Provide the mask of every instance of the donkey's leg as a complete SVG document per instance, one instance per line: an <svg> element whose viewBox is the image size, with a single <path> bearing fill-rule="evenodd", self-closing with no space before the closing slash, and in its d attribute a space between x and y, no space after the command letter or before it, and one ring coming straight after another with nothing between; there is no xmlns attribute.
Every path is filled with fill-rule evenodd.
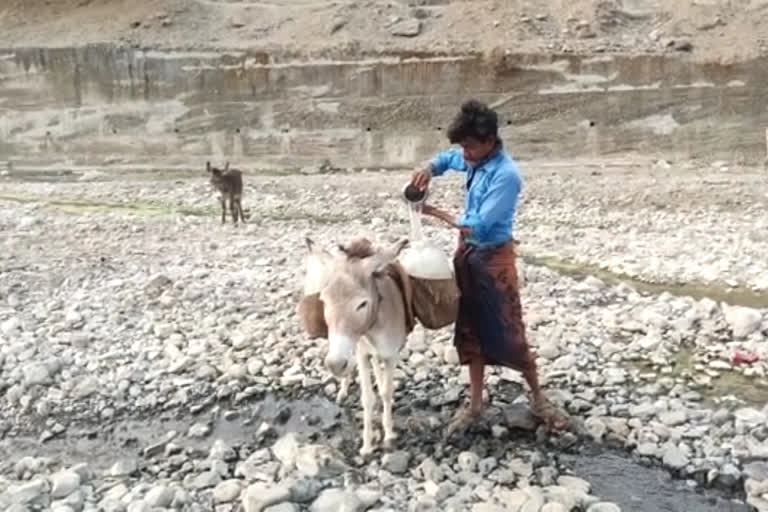
<svg viewBox="0 0 768 512"><path fill-rule="evenodd" d="M380 394L382 401L382 425L384 433L384 445L386 449L391 449L397 436L394 430L393 411L393 397L394 393L393 376L396 360L392 359L387 359L383 361L383 369L378 384Z"/></svg>
<svg viewBox="0 0 768 512"><path fill-rule="evenodd" d="M372 355L371 353L372 367L375 382L380 394L382 389L382 375L381 364L380 360L374 352Z"/></svg>
<svg viewBox="0 0 768 512"><path fill-rule="evenodd" d="M220 196L220 203L222 212L221 213L221 223L223 224L225 223L226 211L226 198L223 193Z"/></svg>
<svg viewBox="0 0 768 512"><path fill-rule="evenodd" d="M363 409L363 443L359 453L363 456L370 455L373 451L373 439L372 420L375 397L372 387L371 377L367 351L360 347L357 351L357 356L358 370L360 379L361 401Z"/></svg>
<svg viewBox="0 0 768 512"><path fill-rule="evenodd" d="M238 213L236 201L234 194L231 194L229 198L229 202L230 210L233 222L233 223L236 227L238 224Z"/></svg>
<svg viewBox="0 0 768 512"><path fill-rule="evenodd" d="M237 196L237 206L239 213L241 222L244 224L246 223L243 212L241 201L241 196Z"/></svg>
<svg viewBox="0 0 768 512"><path fill-rule="evenodd" d="M384 373L382 370L381 361L376 353L372 351L371 358L374 380L380 396L382 400L382 427L384 427L386 415L387 415L387 403L384 391L385 390ZM386 429L384 429L385 437L386 442Z"/></svg>
<svg viewBox="0 0 768 512"><path fill-rule="evenodd" d="M346 377L345 377L340 380L339 389L336 399L336 403L340 405L348 395L349 387L353 377L351 375Z"/></svg>
<svg viewBox="0 0 768 512"><path fill-rule="evenodd" d="M393 376L396 360L390 359L383 360L383 370L381 366L382 363L375 354L372 356L373 362L374 375L379 393L382 400L382 426L384 433L384 444L385 448L390 449L397 438L394 428L393 416L392 412L393 406Z"/></svg>

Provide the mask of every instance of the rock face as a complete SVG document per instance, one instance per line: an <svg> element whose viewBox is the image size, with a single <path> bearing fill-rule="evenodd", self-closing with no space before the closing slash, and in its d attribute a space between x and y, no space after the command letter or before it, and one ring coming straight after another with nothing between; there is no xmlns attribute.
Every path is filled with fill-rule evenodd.
<svg viewBox="0 0 768 512"><path fill-rule="evenodd" d="M442 0L432 5L318 2L309 9L303 3L275 0L280 6L261 9L246 2L208 1L203 9L190 9L183 0L169 0L168 18L134 19L138 11L156 11L155 2L137 0L126 10L115 0L79 5L82 0L59 0L54 11L38 0L10 7L0 22L0 48L5 56L0 74L0 94L8 120L0 172L46 165L80 166L77 180L106 182L105 171L144 166L200 168L212 145L237 156L245 168L322 173L326 159L336 168L404 168L430 157L445 142L444 119L450 119L468 90L486 90L495 95L505 132L514 138L516 153L546 159L559 155L589 159L647 145L657 152L699 158L729 158L736 143L743 158L754 161L765 157L762 137L743 138L742 125L758 134L765 124L759 112L743 104L744 94L760 95L768 28L768 16L760 2L744 5L674 6L654 1L654 13L643 18L615 12L622 9L599 0L575 0L567 10L553 0L540 1L533 16L523 4L504 2L485 9L461 0ZM590 260L624 265L628 274L681 271L688 264L670 264L669 252L691 245L678 242L698 233L683 233L667 247L622 233L659 261L646 265L621 256L622 250L589 255ZM721 271L755 278L765 290L767 277L739 256L722 259L707 251L697 251L701 281L712 281ZM92 122L65 128L58 113L107 83L120 83L121 93L90 96ZM722 11L716 30L685 29L686 37L659 29L658 21L689 28L700 9ZM687 98L673 93L694 83L720 83L728 73L737 73L721 87L720 94L698 98L701 107L690 111ZM16 227L31 232L39 228L40 218L22 211ZM641 91L641 96L624 94L620 116L615 115L613 91ZM582 96L596 91L597 83L611 94L593 94L594 108L584 113ZM568 54L554 73L541 73L555 54ZM643 163L676 172L667 160ZM226 133L227 142L210 142L211 132ZM57 96L62 83L76 87L68 96ZM715 244L742 248L724 235ZM153 139L137 150L135 141L149 135ZM599 74L591 68L596 54L602 63ZM504 101L503 91L515 91L515 101ZM297 90L312 106L295 102ZM421 140L403 149L402 138ZM558 248L577 245L549 239ZM140 87L147 102L135 102ZM571 19L573 12L583 12L586 19ZM110 12L110 24L103 24L105 10ZM232 110L244 113L242 119L231 116ZM25 75L24 88L15 81ZM699 19L706 27L714 19ZM594 230L576 236L596 236ZM686 226L674 217L669 223ZM547 114L557 108L557 119ZM245 72L220 73L240 68Z"/></svg>
<svg viewBox="0 0 768 512"><path fill-rule="evenodd" d="M249 223L236 227L220 224L216 201L205 181L102 177L70 182L3 181L0 185L0 245L0 451L8 456L0 467L0 509L72 511L215 510L242 506L245 511L422 510L612 511L632 506L599 495L598 476L569 467L562 454L587 441L617 447L698 485L737 489L743 481L750 501L760 508L768 491L766 410L738 386L759 391L766 371L765 310L732 310L716 300L675 295L646 285L644 294L600 272L601 278L571 278L532 260L526 266L522 299L529 338L536 348L539 373L550 400L574 418L574 431L549 437L530 410L521 375L509 368L488 370L488 415L452 441L443 441L444 428L465 397L466 381L457 363L452 328L410 336L395 374L397 440L392 448L361 459L359 387L354 382L344 403L334 403L340 386L322 367L326 346L301 334L294 308L303 268L302 238L308 231L324 247L362 233L372 238L407 233L397 192L409 173L356 173L345 186L326 175L249 176L243 200ZM668 252L679 237L706 232L707 225L727 225L732 232L747 229L746 211L730 213L705 186L691 204L669 201L669 210L648 206L643 196L656 178L655 198L671 199L674 187L650 169L639 178L641 193L626 178L562 171L532 175L526 182L525 216L519 225L525 258L559 246L563 258L572 250L616 268L633 262L644 272L693 277L707 272L707 258L726 257L728 249L714 234L705 249L677 244L675 264L629 245L653 240L655 251ZM461 204L463 176L447 174L434 187L442 202ZM456 234L428 224L424 232L450 255ZM696 184L700 173L682 171L671 178ZM614 187L609 195L584 188L604 181ZM759 253L762 242L745 240L746 254ZM735 350L756 355L753 361L735 361ZM724 211L708 214L699 204L714 204ZM731 393L747 401L738 405L721 398ZM623 246L621 262L607 255ZM743 189L735 196L746 202L752 197Z"/></svg>

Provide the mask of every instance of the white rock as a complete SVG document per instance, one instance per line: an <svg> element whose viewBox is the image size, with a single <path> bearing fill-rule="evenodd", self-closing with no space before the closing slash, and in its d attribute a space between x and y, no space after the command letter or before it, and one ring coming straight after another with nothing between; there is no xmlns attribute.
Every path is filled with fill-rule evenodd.
<svg viewBox="0 0 768 512"><path fill-rule="evenodd" d="M225 480L219 483L214 489L213 493L216 503L227 503L235 501L238 497L242 489L242 481L235 479L228 480Z"/></svg>
<svg viewBox="0 0 768 512"><path fill-rule="evenodd" d="M299 444L295 434L289 433L277 440L272 447L272 452L277 460L278 460L288 468L294 467L299 448Z"/></svg>
<svg viewBox="0 0 768 512"><path fill-rule="evenodd" d="M556 502L551 502L544 505L540 510L540 512L570 512L564 505Z"/></svg>
<svg viewBox="0 0 768 512"><path fill-rule="evenodd" d="M382 467L393 474L401 474L407 471L410 459L410 454L405 451L396 451L392 453L385 454L382 459Z"/></svg>
<svg viewBox="0 0 768 512"><path fill-rule="evenodd" d="M244 512L261 512L268 507L287 501L291 498L291 491L287 486L279 485L270 485L262 483L256 483L250 485L243 494L242 503Z"/></svg>
<svg viewBox="0 0 768 512"><path fill-rule="evenodd" d="M451 365L455 365L459 364L459 358L458 353L456 349L453 345L449 345L445 347L444 352L443 359L447 364Z"/></svg>
<svg viewBox="0 0 768 512"><path fill-rule="evenodd" d="M4 336L10 337L14 335L21 330L21 324L20 320L16 317L11 317L4 321L0 325L0 331Z"/></svg>
<svg viewBox="0 0 768 512"><path fill-rule="evenodd" d="M622 509L617 505L613 503L607 502L598 502L590 506L587 510L587 512L622 512Z"/></svg>
<svg viewBox="0 0 768 512"><path fill-rule="evenodd" d="M677 470L684 468L689 462L688 456L678 447L674 445L669 445L662 448L664 450L663 457L663 462L665 466Z"/></svg>
<svg viewBox="0 0 768 512"><path fill-rule="evenodd" d="M21 504L25 504L35 502L47 491L48 487L47 482L42 479L34 479L34 480L16 485L12 485L8 488L7 493L12 503Z"/></svg>
<svg viewBox="0 0 768 512"><path fill-rule="evenodd" d="M541 344L536 350L538 356L548 360L553 360L560 356L561 351L557 343L552 341L548 341Z"/></svg>
<svg viewBox="0 0 768 512"><path fill-rule="evenodd" d="M172 489L163 485L159 485L150 489L146 494L144 498L144 501L154 508L165 508L170 507L174 499L175 493Z"/></svg>
<svg viewBox="0 0 768 512"><path fill-rule="evenodd" d="M459 454L457 460L457 464L460 470L462 471L475 472L480 459L478 455L473 452L469 451L464 451Z"/></svg>
<svg viewBox="0 0 768 512"><path fill-rule="evenodd" d="M742 339L749 336L760 328L763 319L761 312L752 308L738 306L733 306L726 309L725 314L725 318L731 329L735 338Z"/></svg>
<svg viewBox="0 0 768 512"><path fill-rule="evenodd" d="M746 407L734 410L733 414L736 421L750 427L761 425L765 425L767 421L766 415L763 413L753 408Z"/></svg>
<svg viewBox="0 0 768 512"><path fill-rule="evenodd" d="M325 490L315 499L310 507L310 512L360 512L365 509L365 504L361 501L355 493L339 489L330 488Z"/></svg>
<svg viewBox="0 0 768 512"><path fill-rule="evenodd" d="M486 503L476 503L471 507L471 512L508 512L513 511L517 512L517 509L513 509L509 507L498 505L494 503L484 502Z"/></svg>
<svg viewBox="0 0 768 512"><path fill-rule="evenodd" d="M50 377L50 373L48 367L42 363L32 363L22 367L25 383L28 385L37 385L46 383Z"/></svg>
<svg viewBox="0 0 768 512"><path fill-rule="evenodd" d="M577 477L566 475L562 475L557 480L558 484L564 487L577 490L585 494L589 493L591 489L591 485L587 481Z"/></svg>
<svg viewBox="0 0 768 512"><path fill-rule="evenodd" d="M600 501L602 502L592 504L587 510L587 512L621 512L621 508L614 503L610 503L606 501Z"/></svg>
<svg viewBox="0 0 768 512"><path fill-rule="evenodd" d="M62 471L52 475L52 482L51 497L55 499L66 497L76 490L81 485L81 479L79 474L73 471Z"/></svg>

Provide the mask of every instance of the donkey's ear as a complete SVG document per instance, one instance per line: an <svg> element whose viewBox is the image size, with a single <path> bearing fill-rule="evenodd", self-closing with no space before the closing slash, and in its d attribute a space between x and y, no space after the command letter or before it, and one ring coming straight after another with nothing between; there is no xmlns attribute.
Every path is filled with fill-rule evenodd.
<svg viewBox="0 0 768 512"><path fill-rule="evenodd" d="M229 169L230 164L229 161L226 161L225 163L224 172L227 172Z"/></svg>
<svg viewBox="0 0 768 512"><path fill-rule="evenodd" d="M405 248L409 246L409 238L402 238L395 242L396 243L391 244L385 248L381 249L377 252L377 257L382 260L387 260L390 262L396 259Z"/></svg>
<svg viewBox="0 0 768 512"><path fill-rule="evenodd" d="M380 250L366 260L366 267L373 277L379 277L384 274L388 266L396 260L400 253L409 243L408 238L404 238L389 247Z"/></svg>
<svg viewBox="0 0 768 512"><path fill-rule="evenodd" d="M206 164L206 171L210 173L211 171L211 166L210 161L207 161Z"/></svg>
<svg viewBox="0 0 768 512"><path fill-rule="evenodd" d="M397 258L404 249L408 247L410 243L409 239L404 237L399 240L392 245L389 250L393 254L393 258Z"/></svg>
<svg viewBox="0 0 768 512"><path fill-rule="evenodd" d="M307 259L319 262L323 267L329 267L333 264L335 257L330 251L322 247L309 237L305 237L304 241L307 251L306 257Z"/></svg>

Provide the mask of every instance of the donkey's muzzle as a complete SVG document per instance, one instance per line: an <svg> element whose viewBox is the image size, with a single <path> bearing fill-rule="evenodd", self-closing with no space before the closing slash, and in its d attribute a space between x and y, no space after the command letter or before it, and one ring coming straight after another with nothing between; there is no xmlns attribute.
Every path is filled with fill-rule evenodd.
<svg viewBox="0 0 768 512"><path fill-rule="evenodd" d="M350 361L345 358L337 358L327 357L325 360L325 366L331 373L337 377L341 377L345 376L348 372L350 368Z"/></svg>

